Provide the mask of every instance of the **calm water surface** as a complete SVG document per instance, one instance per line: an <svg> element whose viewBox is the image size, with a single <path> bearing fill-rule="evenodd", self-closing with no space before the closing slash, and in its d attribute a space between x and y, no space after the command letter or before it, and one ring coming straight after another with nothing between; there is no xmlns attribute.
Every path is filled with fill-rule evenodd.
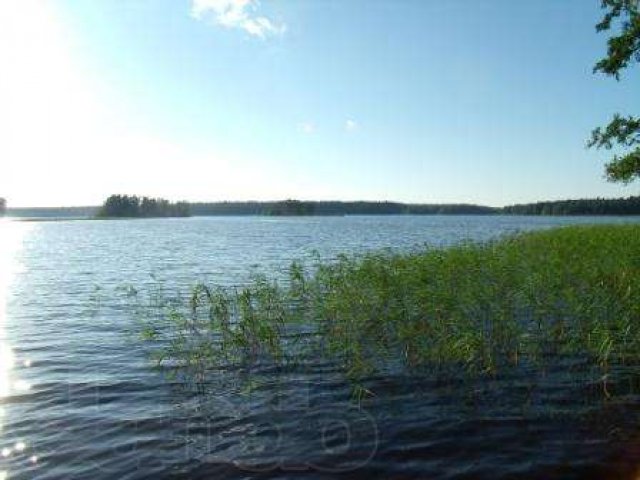
<svg viewBox="0 0 640 480"><path fill-rule="evenodd" d="M417 478L429 479L568 478L614 478L619 465L632 469L634 460L640 465L640 441L634 443L639 400L631 391L614 401L593 404L584 400L588 394L559 371L532 372L536 387L518 377L500 378L471 385L441 380L429 374L375 378L369 382L376 395L359 405L349 400L350 389L329 364L306 365L288 372L254 371L260 382L250 392L227 375L203 394L172 381L152 367L140 342L132 333L136 323L116 293L118 286L133 285L144 290L161 283L168 289L186 289L199 280L226 285L242 284L255 268L276 276L293 260L309 258L315 250L322 257L379 249L409 250L425 245L447 245L467 239L484 240L511 232L577 223L639 221L627 218L409 216L311 218L203 218L122 221L0 222L0 478L58 479L179 478Z"/></svg>

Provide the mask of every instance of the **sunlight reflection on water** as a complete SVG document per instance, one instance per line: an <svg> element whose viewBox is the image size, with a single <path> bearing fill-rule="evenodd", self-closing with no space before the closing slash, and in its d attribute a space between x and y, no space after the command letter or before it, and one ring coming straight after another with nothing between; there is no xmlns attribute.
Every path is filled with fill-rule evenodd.
<svg viewBox="0 0 640 480"><path fill-rule="evenodd" d="M242 392L235 385L235 372L228 386L198 398L153 368L122 302L121 287L131 285L152 293L159 283L167 292L187 291L195 280L230 286L244 283L256 264L268 275L280 275L293 259L315 262L315 250L322 259L342 253L358 253L393 246L394 251L412 250L425 243L444 246L466 238L481 240L516 231L595 221L591 218L439 217L296 218L221 218L157 219L114 222L56 222L28 223L0 220L0 407L0 478L89 478L109 480L116 478L246 478L252 475L233 468L255 461L304 463L317 449L343 446L341 428L316 423L313 432L305 412L316 405L338 405L349 392L327 365L301 365L290 374L267 371L256 373L263 382ZM439 380L376 378L378 398L370 401L381 431L380 458L356 478L366 478L377 469L380 477L436 478L428 472L462 472L475 478L497 478L524 469L531 472L535 461L559 466L572 446L575 464L597 464L599 444L584 443L569 419L566 426L556 420L511 417L511 402L518 402L524 386L503 400L511 378L483 385L476 404L475 393L443 385ZM564 392L564 379L544 381L544 392L568 410L583 403L579 395ZM353 435L353 445L368 453L373 435ZM533 403L542 401L533 393L526 393ZM279 477L300 478L293 472Z"/></svg>
<svg viewBox="0 0 640 480"><path fill-rule="evenodd" d="M15 364L15 356L7 340L6 327L8 295L13 278L19 267L17 256L21 248L25 235L33 226L3 219L0 222L0 400L10 395L14 389L25 391L31 386L23 380L16 379L12 385L12 370ZM5 414L5 409L0 407L0 425L2 425Z"/></svg>

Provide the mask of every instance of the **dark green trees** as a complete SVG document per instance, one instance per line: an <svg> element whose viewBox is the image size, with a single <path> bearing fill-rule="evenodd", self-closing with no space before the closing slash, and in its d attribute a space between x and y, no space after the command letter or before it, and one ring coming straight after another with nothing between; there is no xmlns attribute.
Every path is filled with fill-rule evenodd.
<svg viewBox="0 0 640 480"><path fill-rule="evenodd" d="M134 218L142 217L146 218L155 217L185 217L190 215L189 206L186 202L182 202L172 203L164 199L158 198L143 197L124 195L111 195L104 203L96 216L103 218L123 217Z"/></svg>
<svg viewBox="0 0 640 480"><path fill-rule="evenodd" d="M300 216L313 215L315 210L313 202L306 202L289 199L284 201L276 202L269 208L268 215L275 216Z"/></svg>
<svg viewBox="0 0 640 480"><path fill-rule="evenodd" d="M598 62L594 68L594 72L601 72L619 80L620 72L631 64L640 61L640 0L602 0L602 7L606 12L601 22L597 24L596 28L598 32L611 30L615 24L619 29L618 34L609 38L607 42L607 56ZM609 150L615 148L620 150L606 166L606 176L611 181L617 181L628 183L640 177L640 119L630 116L622 116L617 113L607 127L594 129L588 147L604 148Z"/></svg>
<svg viewBox="0 0 640 480"><path fill-rule="evenodd" d="M507 206L503 208L502 212L506 214L523 215L640 215L640 196L632 196L627 198L607 199L603 198L551 201Z"/></svg>
<svg viewBox="0 0 640 480"><path fill-rule="evenodd" d="M498 209L490 207L470 204L409 204L385 201L376 202L370 201L312 201L284 200L286 201L264 202L251 201L247 202L228 202L196 203L190 204L191 213L196 216L223 215L310 215L323 216L346 215L394 215L409 214L418 215L441 214L491 214L500 213Z"/></svg>
<svg viewBox="0 0 640 480"><path fill-rule="evenodd" d="M0 197L0 216L4 216L6 212L6 201L5 199Z"/></svg>

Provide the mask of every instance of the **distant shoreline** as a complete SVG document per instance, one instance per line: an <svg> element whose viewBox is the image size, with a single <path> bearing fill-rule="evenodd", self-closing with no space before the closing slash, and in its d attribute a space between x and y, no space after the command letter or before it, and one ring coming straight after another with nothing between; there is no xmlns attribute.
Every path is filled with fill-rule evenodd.
<svg viewBox="0 0 640 480"><path fill-rule="evenodd" d="M585 216L597 216L608 215L615 216L640 215L640 196L609 199L586 199L540 202L499 207L493 207L471 204L416 204L396 202L344 201L309 201L287 200L282 201L202 202L188 203L190 216L200 217L208 216L328 216L379 215L484 215ZM46 220L83 220L95 218L100 210L100 206L81 206L77 207L56 207L6 208L6 217L11 218Z"/></svg>

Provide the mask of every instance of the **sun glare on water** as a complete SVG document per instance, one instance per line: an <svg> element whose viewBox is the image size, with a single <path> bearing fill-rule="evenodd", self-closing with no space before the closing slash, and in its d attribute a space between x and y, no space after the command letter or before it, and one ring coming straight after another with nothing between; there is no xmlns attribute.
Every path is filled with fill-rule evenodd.
<svg viewBox="0 0 640 480"><path fill-rule="evenodd" d="M9 396L15 388L16 381L12 381L11 372L15 364L15 357L7 338L6 326L7 318L7 306L9 291L15 274L18 268L17 255L21 249L24 236L31 227L26 224L10 221L6 219L0 219L0 399ZM0 414L0 424L3 419Z"/></svg>

